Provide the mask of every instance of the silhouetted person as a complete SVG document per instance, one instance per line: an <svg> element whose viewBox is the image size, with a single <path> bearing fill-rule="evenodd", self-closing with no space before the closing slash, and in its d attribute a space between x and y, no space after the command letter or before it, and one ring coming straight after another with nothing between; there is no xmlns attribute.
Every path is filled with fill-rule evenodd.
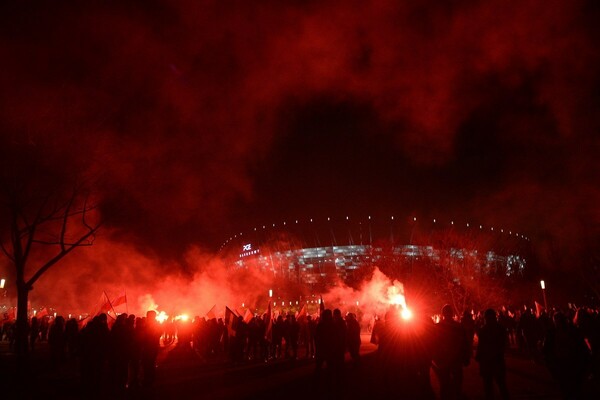
<svg viewBox="0 0 600 400"><path fill-rule="evenodd" d="M360 325L356 318L355 314L349 313L346 317L346 323L347 329L346 342L349 353L351 357L355 364L359 363L360 358L359 353L361 343L360 330Z"/></svg>
<svg viewBox="0 0 600 400"><path fill-rule="evenodd" d="M317 323L318 322L309 315L306 319L307 323L306 349L306 358L315 358L315 338Z"/></svg>
<svg viewBox="0 0 600 400"><path fill-rule="evenodd" d="M244 359L244 352L249 332L248 326L244 321L242 316L237 317L237 321L235 329L235 337L231 338L232 342L231 344L232 348L232 361L237 363L238 362L242 362Z"/></svg>
<svg viewBox="0 0 600 400"><path fill-rule="evenodd" d="M335 340L332 357L334 358L335 362L343 364L344 360L345 353L347 348L346 344L347 332L347 327L340 310L336 308L333 312L333 324L334 328Z"/></svg>
<svg viewBox="0 0 600 400"><path fill-rule="evenodd" d="M92 319L82 330L80 336L81 346L80 350L81 364L81 374L84 387L89 388L90 392L96 395L102 392L105 386L105 366L107 358L107 352L109 340L109 332L106 314L100 314Z"/></svg>
<svg viewBox="0 0 600 400"><path fill-rule="evenodd" d="M526 308L522 314L520 318L518 323L519 329L522 335L522 343L523 349L529 357L535 358L537 355L537 344L539 339L540 333L540 329L538 321L529 308Z"/></svg>
<svg viewBox="0 0 600 400"><path fill-rule="evenodd" d="M29 330L30 338L30 348L32 351L35 349L35 345L40 333L40 326L39 321L37 317L33 317L32 316Z"/></svg>
<svg viewBox="0 0 600 400"><path fill-rule="evenodd" d="M392 307L385 315L385 320L379 322L377 365L378 369L377 374L382 379L380 397L384 398L394 393L399 394L398 398L417 399L432 399L434 395L429 379L429 368L431 363L430 342L431 329L433 324L424 320L412 319L408 321L401 319L399 309Z"/></svg>
<svg viewBox="0 0 600 400"><path fill-rule="evenodd" d="M382 332L384 325L384 321L382 321L379 317L375 316L374 321L373 328L372 326L371 334L370 343L375 344L379 344L380 336Z"/></svg>
<svg viewBox="0 0 600 400"><path fill-rule="evenodd" d="M549 331L543 346L543 350L547 365L551 373L558 383L561 391L565 399L581 399L584 380L590 357L589 350L582 334L578 328L568 321L565 315L559 312L554 315L554 328Z"/></svg>
<svg viewBox="0 0 600 400"><path fill-rule="evenodd" d="M156 360L160 346L161 329L156 319L156 312L151 310L146 313L146 318L144 322L144 329L142 338L141 357L142 379L142 385L146 387L151 386L155 379Z"/></svg>
<svg viewBox="0 0 600 400"><path fill-rule="evenodd" d="M473 315L470 310L464 310L460 323L465 333L467 341L469 356L469 358L472 354L474 338L475 330L475 322L473 318Z"/></svg>
<svg viewBox="0 0 600 400"><path fill-rule="evenodd" d="M275 321L273 322L272 331L273 358L280 358L282 353L282 343L285 333L285 323L282 315L279 315Z"/></svg>
<svg viewBox="0 0 600 400"><path fill-rule="evenodd" d="M322 369L323 364L327 364L327 367L330 367L329 363L333 357L331 355L333 347L333 343L335 340L333 325L333 316L331 310L325 309L322 313L316 328L315 337L315 348L316 352L315 356L316 360L316 371L318 372Z"/></svg>
<svg viewBox="0 0 600 400"><path fill-rule="evenodd" d="M132 334L129 330L127 324L127 314L119 314L110 332L109 360L111 387L114 393L119 394L125 391L128 380L128 369L130 357Z"/></svg>
<svg viewBox="0 0 600 400"><path fill-rule="evenodd" d="M46 315L41 318L40 323L40 330L39 328L40 334L40 340L42 341L46 341L48 336L48 332L50 327L49 318L50 317Z"/></svg>
<svg viewBox="0 0 600 400"><path fill-rule="evenodd" d="M51 361L53 365L57 365L63 362L65 359L66 337L65 332L65 319L61 316L57 316L54 321L51 327L49 328L48 341L50 352Z"/></svg>
<svg viewBox="0 0 600 400"><path fill-rule="evenodd" d="M128 325L129 329L133 329L132 345L130 350L129 371L129 379L128 388L133 389L139 388L140 380L141 358L143 341L145 336L145 321L143 318L130 315L128 319Z"/></svg>
<svg viewBox="0 0 600 400"><path fill-rule="evenodd" d="M475 359L479 364L480 370L480 374L483 380L485 396L486 399L493 399L493 383L496 382L502 399L509 399L509 394L506 382L506 370L504 354L507 341L507 334L506 330L497 320L496 312L492 309L487 309L484 314L485 324L478 333L478 342Z"/></svg>
<svg viewBox="0 0 600 400"><path fill-rule="evenodd" d="M193 327L190 321L181 319L176 321L177 341L176 346L178 350L184 353L190 354L192 350L191 344L193 335Z"/></svg>
<svg viewBox="0 0 600 400"><path fill-rule="evenodd" d="M222 353L227 354L229 351L229 340L228 329L223 319L219 318L215 325L212 319L209 321L215 329L215 337L217 341L221 340L221 344L220 348Z"/></svg>
<svg viewBox="0 0 600 400"><path fill-rule="evenodd" d="M286 343L286 356L288 356L288 349L291 349L291 356L293 359L297 359L298 349L298 343L300 330L300 326L296 319L294 315L289 315L287 322L287 340L289 340L289 343Z"/></svg>
<svg viewBox="0 0 600 400"><path fill-rule="evenodd" d="M68 357L71 359L75 357L77 353L78 345L78 340L79 326L77 320L74 318L70 318L65 325L65 335L67 350Z"/></svg>
<svg viewBox="0 0 600 400"><path fill-rule="evenodd" d="M453 320L454 312L453 307L447 304L442 309L442 319L436 326L436 342L434 347L433 360L435 365L434 369L439 379L440 385L440 394L442 399L457 399L461 397L463 374L463 366L468 364L470 356L467 337L465 331L459 323Z"/></svg>
<svg viewBox="0 0 600 400"><path fill-rule="evenodd" d="M579 329L590 347L591 353L590 367L591 377L591 390L595 390L600 393L600 315L596 312L594 312L585 308L581 308L577 310L574 322Z"/></svg>

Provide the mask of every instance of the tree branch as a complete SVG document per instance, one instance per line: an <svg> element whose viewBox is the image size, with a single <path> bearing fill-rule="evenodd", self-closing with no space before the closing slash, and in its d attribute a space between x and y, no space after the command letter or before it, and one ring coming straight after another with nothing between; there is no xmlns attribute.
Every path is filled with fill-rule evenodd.
<svg viewBox="0 0 600 400"><path fill-rule="evenodd" d="M15 261L14 257L11 255L5 247L3 243L0 243L0 247L2 251L7 257L10 260L14 263Z"/></svg>
<svg viewBox="0 0 600 400"><path fill-rule="evenodd" d="M60 236L60 246L62 251L65 251L65 235L67 228L69 217L69 213L76 195L76 192L73 192L73 193L66 205L64 212L63 219Z"/></svg>
<svg viewBox="0 0 600 400"><path fill-rule="evenodd" d="M27 286L30 287L51 267L59 261L73 250L78 247L85 246L83 243L89 238L93 236L100 227L102 223L99 223L91 229L77 241L68 247L63 247L60 252L42 266L37 271L26 283Z"/></svg>
<svg viewBox="0 0 600 400"><path fill-rule="evenodd" d="M61 246L59 245L70 246L81 246L81 247L94 245L93 244L93 240L87 243L81 243L75 242L69 243L71 242L57 241L49 241L37 240L38 239L31 241L36 244L46 245Z"/></svg>

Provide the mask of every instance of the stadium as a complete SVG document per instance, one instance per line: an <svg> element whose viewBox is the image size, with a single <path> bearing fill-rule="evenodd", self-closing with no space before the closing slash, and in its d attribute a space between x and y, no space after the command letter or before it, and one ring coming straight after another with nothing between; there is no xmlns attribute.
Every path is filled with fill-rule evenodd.
<svg viewBox="0 0 600 400"><path fill-rule="evenodd" d="M220 252L232 273L243 270L261 271L311 287L318 284L338 282L350 282L360 275L361 270L371 266L386 267L395 271L395 275L404 276L425 264L432 266L465 265L466 261L480 273L506 277L520 277L525 271L530 240L524 234L501 227L484 226L467 222L443 221L431 218L423 219L413 216L398 218L393 216L353 218L349 216L337 217L297 219L262 225L234 234L221 245Z"/></svg>

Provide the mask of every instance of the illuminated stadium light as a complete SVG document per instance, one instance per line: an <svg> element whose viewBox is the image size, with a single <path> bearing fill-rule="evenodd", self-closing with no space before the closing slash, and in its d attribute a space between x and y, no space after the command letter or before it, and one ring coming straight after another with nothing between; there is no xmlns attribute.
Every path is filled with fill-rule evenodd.
<svg viewBox="0 0 600 400"><path fill-rule="evenodd" d="M231 271L254 269L268 271L279 277L296 280L309 285L318 284L323 278L348 280L362 267L386 263L388 258L394 259L402 265L431 261L436 264L453 259L464 261L468 257L479 267L490 273L501 273L510 276L523 273L527 261L519 253L528 249L521 249L508 242L498 245L499 253L490 248L470 249L448 248L434 236L435 243L428 243L422 239L428 234L427 228L439 232L445 229L458 229L459 224L451 219L450 224L438 223L437 218L429 219L429 224L425 223L421 230L416 230L417 216L410 217L415 224L403 223L402 219L391 216L387 223L370 215L358 220L356 224L342 223L345 217L349 222L349 215L339 217L309 218L305 220L295 219L297 225L283 223L263 225L264 231L255 227L255 233L241 232L223 243L220 251L228 258L227 265ZM481 235L505 233L503 229L491 227L484 230L480 224ZM529 240L525 235L515 234L518 239ZM251 248L241 248L252 242ZM471 228L471 223L467 222L465 228ZM479 243L485 246L485 239ZM365 225L368 220L368 231Z"/></svg>

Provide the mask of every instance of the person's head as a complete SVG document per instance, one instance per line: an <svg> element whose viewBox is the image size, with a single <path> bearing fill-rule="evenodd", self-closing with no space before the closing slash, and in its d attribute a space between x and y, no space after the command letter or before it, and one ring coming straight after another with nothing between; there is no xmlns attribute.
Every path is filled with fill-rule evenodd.
<svg viewBox="0 0 600 400"><path fill-rule="evenodd" d="M452 319L454 315L454 311L453 307L449 304L447 304L442 307L441 314L444 319Z"/></svg>
<svg viewBox="0 0 600 400"><path fill-rule="evenodd" d="M155 321L156 319L157 314L156 311L152 310L148 310L146 314L146 321Z"/></svg>
<svg viewBox="0 0 600 400"><path fill-rule="evenodd" d="M495 310L490 308L485 311L484 316L486 323L493 323L497 322L497 314Z"/></svg>
<svg viewBox="0 0 600 400"><path fill-rule="evenodd" d="M127 321L128 315L126 313L122 313L117 316L117 321L124 322L126 319Z"/></svg>
<svg viewBox="0 0 600 400"><path fill-rule="evenodd" d="M336 309L333 310L333 318L336 319L342 319L341 310L336 308Z"/></svg>
<svg viewBox="0 0 600 400"><path fill-rule="evenodd" d="M554 323L557 328L562 328L568 325L568 320L564 313L560 312L556 312L553 317Z"/></svg>
<svg viewBox="0 0 600 400"><path fill-rule="evenodd" d="M332 312L330 309L326 309L321 313L320 320L324 322L329 322L333 319Z"/></svg>

